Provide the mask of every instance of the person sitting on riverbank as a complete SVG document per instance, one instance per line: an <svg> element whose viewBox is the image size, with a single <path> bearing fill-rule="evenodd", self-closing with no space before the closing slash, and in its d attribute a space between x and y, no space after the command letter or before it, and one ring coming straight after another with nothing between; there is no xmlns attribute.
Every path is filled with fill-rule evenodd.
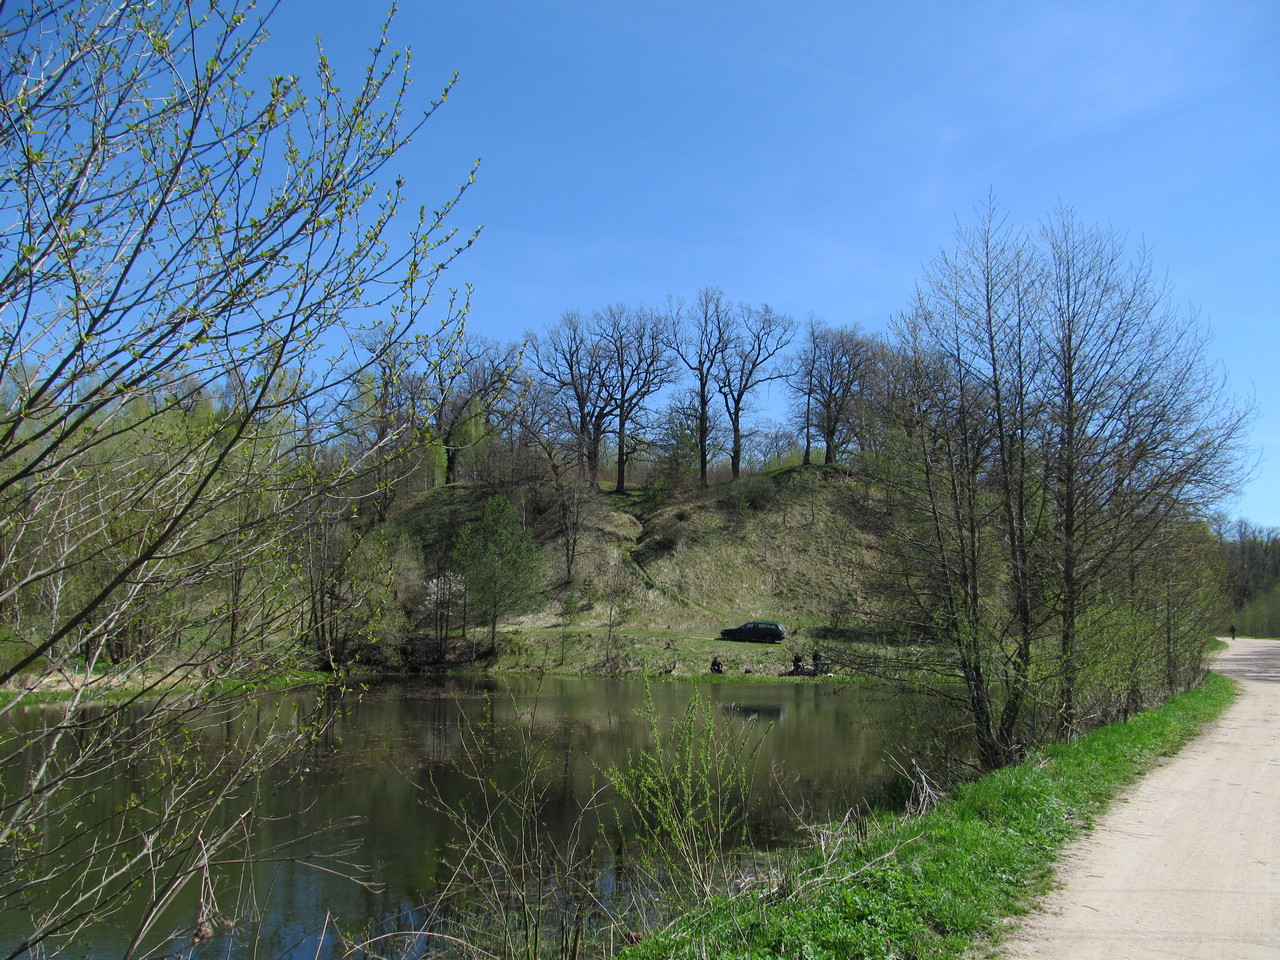
<svg viewBox="0 0 1280 960"><path fill-rule="evenodd" d="M712 673L718 675L723 674L723 665L717 656L712 659L710 668Z"/></svg>

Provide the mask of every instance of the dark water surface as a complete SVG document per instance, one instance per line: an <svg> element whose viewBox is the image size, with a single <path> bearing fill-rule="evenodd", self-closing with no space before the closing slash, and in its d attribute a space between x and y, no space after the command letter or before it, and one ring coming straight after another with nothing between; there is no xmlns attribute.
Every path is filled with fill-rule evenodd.
<svg viewBox="0 0 1280 960"><path fill-rule="evenodd" d="M610 679L514 677L510 679L416 680L384 683L338 705L335 721L305 761L302 780L289 779L283 771L266 771L257 811L260 843L288 848L294 854L348 847L350 860L366 868L372 887L287 859L254 867L251 891L260 915L231 938L219 935L197 946L172 945L183 957L334 957L334 924L351 933L376 932L411 922L440 881L441 850L459 838L448 820L430 808L431 795L458 804L475 786L457 771L464 754L480 755L495 782L511 784L529 773L514 759L521 741L510 726L522 720L555 776L554 802L544 812L549 834L564 837L577 826L585 803L598 791L603 770L652 743L652 723L642 714L650 697L654 716L681 716L698 691L721 717L754 720L759 739L753 783L752 842L763 846L785 843L795 835L797 811L813 822L841 818L849 809L880 798L896 776L888 756L908 754L916 704L859 687L792 682L698 684ZM77 943L75 956L117 957L127 940L110 930L100 930L92 943ZM12 947L19 920L0 912L0 944ZM194 915L196 890L174 907L173 927ZM264 698L259 710L289 708L289 694ZM102 785L93 802L114 802L112 785Z"/></svg>

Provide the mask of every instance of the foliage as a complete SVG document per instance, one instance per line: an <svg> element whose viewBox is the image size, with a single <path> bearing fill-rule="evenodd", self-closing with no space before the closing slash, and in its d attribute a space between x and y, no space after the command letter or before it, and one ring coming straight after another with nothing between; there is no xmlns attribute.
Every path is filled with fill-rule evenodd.
<svg viewBox="0 0 1280 960"><path fill-rule="evenodd" d="M1230 615L1240 634L1264 637L1280 636L1280 530L1261 528L1242 520L1220 532L1233 611Z"/></svg>
<svg viewBox="0 0 1280 960"><path fill-rule="evenodd" d="M805 433L803 464L810 464L814 443L821 443L824 464L835 464L845 450L863 434L866 418L860 415L867 392L865 381L871 370L872 342L855 329L832 329L811 317L805 341L789 379L797 420Z"/></svg>
<svg viewBox="0 0 1280 960"><path fill-rule="evenodd" d="M0 682L22 685L6 711L53 689L67 692L52 718L0 747L4 766L29 772L0 802L0 897L22 908L30 929L15 953L58 950L85 926L119 915L133 917L132 957L183 885L196 884L210 909L224 880L211 865L249 855L249 819L223 831L216 813L235 797L251 796L261 764L282 762L324 722L322 711L289 724L263 717L261 733L204 758L184 755L182 744L256 684L269 684L306 659L297 641L310 637L330 663L340 655L331 640L368 642L386 593L377 549L364 548L352 506L393 482L403 433L370 429L369 372L394 366L397 349L428 308L440 273L467 244L443 224L458 194L429 212L406 216L401 179L378 179L439 102L407 117L405 61L382 36L345 96L332 66L319 54L314 81L253 75L265 28L247 3L159 2L140 6L65 0L6 10L0 69L0 181L0 545L0 616L7 647ZM145 795L92 825L75 816L86 778L157 768ZM346 596L325 597L335 569L352 573ZM454 302L438 324L446 341L464 307ZM20 896L33 882L51 897Z"/></svg>
<svg viewBox="0 0 1280 960"><path fill-rule="evenodd" d="M757 731L751 721L735 722L717 715L713 703L697 691L683 714L665 730L650 695L642 713L652 726L652 741L645 749L632 752L625 763L605 772L631 829L618 832L635 837L641 860L652 871L652 883L665 889L665 897L691 904L704 902L728 883L726 854L746 842L745 829L750 808L754 761L764 731Z"/></svg>
<svg viewBox="0 0 1280 960"><path fill-rule="evenodd" d="M1223 544L1223 551L1231 582L1231 598L1233 605L1240 606L1259 593L1265 592L1280 581L1280 529L1259 527L1244 520L1239 520L1219 532Z"/></svg>
<svg viewBox="0 0 1280 960"><path fill-rule="evenodd" d="M870 565L878 618L897 622L917 644L916 656L855 664L887 675L951 677L960 682L955 698L966 706L981 763L988 769L1014 760L1032 743L1075 736L1081 729L1133 710L1146 699L1196 682L1200 666L1199 645L1185 638L1208 632L1218 602L1195 584L1217 585L1200 562L1214 551L1204 532L1210 512L1239 477L1240 446L1248 415L1236 405L1206 355L1204 334L1194 321L1178 316L1143 254L1129 261L1116 234L1080 226L1068 211L1058 211L1035 239L1012 229L989 208L978 227L958 234L956 251L937 258L912 310L901 318L881 406L886 429L873 466L881 490L880 563Z"/></svg>
<svg viewBox="0 0 1280 960"><path fill-rule="evenodd" d="M490 644L494 642L499 618L524 610L540 592L543 575L543 559L540 549L530 533L524 528L509 501L501 496L491 498L485 503L480 521L464 527L456 540L452 555L453 566L466 581L468 606L480 621L488 625Z"/></svg>
<svg viewBox="0 0 1280 960"><path fill-rule="evenodd" d="M1256 595L1241 607L1234 615L1239 635L1262 637L1280 637L1280 586L1272 588L1269 592Z"/></svg>

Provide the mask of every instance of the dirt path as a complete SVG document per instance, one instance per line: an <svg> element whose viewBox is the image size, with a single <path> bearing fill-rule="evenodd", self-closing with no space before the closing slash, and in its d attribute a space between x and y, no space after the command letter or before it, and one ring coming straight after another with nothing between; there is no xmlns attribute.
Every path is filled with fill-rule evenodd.
<svg viewBox="0 0 1280 960"><path fill-rule="evenodd" d="M1218 660L1214 669L1243 682L1242 694L1218 723L1169 761L1147 775L1101 819L1093 833L1068 849L1058 873L1059 886L1009 943L1002 957L1127 960L1184 958L1234 960L1280 957L1280 642L1240 638Z"/></svg>

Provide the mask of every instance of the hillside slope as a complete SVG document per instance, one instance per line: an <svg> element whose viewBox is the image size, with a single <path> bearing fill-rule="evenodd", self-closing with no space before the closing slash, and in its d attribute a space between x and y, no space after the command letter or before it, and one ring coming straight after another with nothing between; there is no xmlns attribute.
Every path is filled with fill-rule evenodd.
<svg viewBox="0 0 1280 960"><path fill-rule="evenodd" d="M529 484L509 494L545 553L545 577L540 601L533 610L501 624L494 666L522 669L543 667L594 672L705 673L712 656L720 657L728 672L784 673L797 653L808 661L814 641L851 627L860 604L859 584L869 542L865 488L844 469L812 466L753 476L656 505L648 494L591 494L581 514L572 578L567 576L565 541L552 491ZM453 539L461 527L474 521L491 490L455 484L427 492L400 512L394 524L422 559L420 568L429 579L447 569ZM790 629L786 645L736 644L718 641L720 629L754 619L779 620Z"/></svg>
<svg viewBox="0 0 1280 960"><path fill-rule="evenodd" d="M707 496L665 506L642 518L642 531L628 553L644 580L645 597L634 606L630 620L635 625L681 630L708 630L750 619L780 620L792 628L839 629L847 626L858 603L859 567L866 555L865 495L845 471L810 468L745 479L710 492Z"/></svg>

